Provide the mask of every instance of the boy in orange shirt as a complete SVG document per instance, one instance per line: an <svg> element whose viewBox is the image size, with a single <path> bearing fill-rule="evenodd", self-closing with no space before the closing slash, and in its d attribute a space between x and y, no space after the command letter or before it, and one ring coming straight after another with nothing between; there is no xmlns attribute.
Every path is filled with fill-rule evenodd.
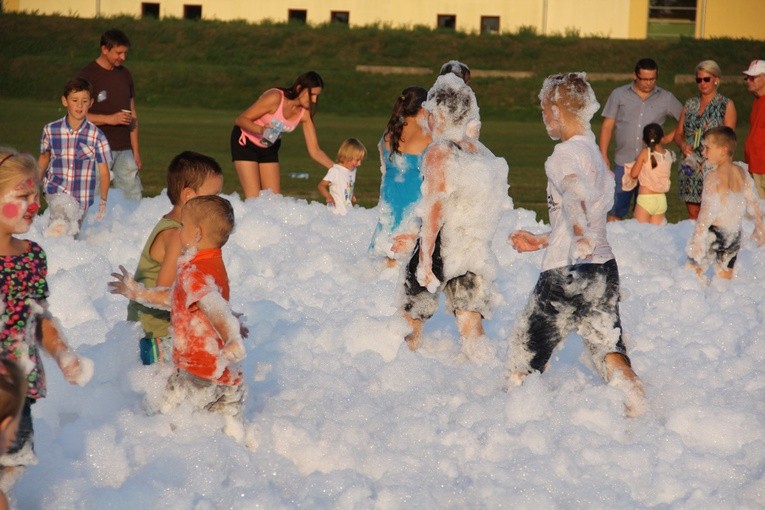
<svg viewBox="0 0 765 510"><path fill-rule="evenodd" d="M117 280L109 283L110 292L122 295L150 307L159 307L171 310L171 325L173 336L173 359L176 369L169 378L160 412L167 413L183 401L192 401L196 407L223 415L226 421L224 431L241 442L245 438L242 412L245 389L242 383L242 373L238 363L245 357L242 334L239 322L229 307L229 283L221 251L234 227L234 212L228 200L217 196L198 196L188 201L182 208L180 238L184 254L179 259L176 280L171 288L159 287L148 289L138 283L120 266L121 274L112 273Z"/></svg>

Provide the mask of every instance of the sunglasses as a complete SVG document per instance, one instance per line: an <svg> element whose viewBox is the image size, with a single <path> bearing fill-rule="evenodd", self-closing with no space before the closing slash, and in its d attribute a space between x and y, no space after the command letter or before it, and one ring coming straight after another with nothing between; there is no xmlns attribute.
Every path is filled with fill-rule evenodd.
<svg viewBox="0 0 765 510"><path fill-rule="evenodd" d="M743 77L744 81L753 81L757 79L759 75L757 76L747 76L749 75Z"/></svg>
<svg viewBox="0 0 765 510"><path fill-rule="evenodd" d="M697 84L700 84L702 82L708 83L714 78L707 76L709 77L696 77L695 80Z"/></svg>

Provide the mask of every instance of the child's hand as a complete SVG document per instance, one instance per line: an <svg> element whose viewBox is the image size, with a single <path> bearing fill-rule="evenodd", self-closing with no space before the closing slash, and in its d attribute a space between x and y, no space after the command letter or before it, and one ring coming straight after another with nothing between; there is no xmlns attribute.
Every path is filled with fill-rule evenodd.
<svg viewBox="0 0 765 510"><path fill-rule="evenodd" d="M240 339L234 339L227 342L222 349L222 354L225 359L236 362L242 360L245 356L245 352L243 344Z"/></svg>
<svg viewBox="0 0 765 510"><path fill-rule="evenodd" d="M100 202L99 206L98 211L95 216L95 220L99 221L103 220L104 217L106 212L106 200L102 199Z"/></svg>
<svg viewBox="0 0 765 510"><path fill-rule="evenodd" d="M411 251L413 247L415 242L416 236L415 234L401 234L393 237L393 242L391 246L391 251L395 253L406 253Z"/></svg>
<svg viewBox="0 0 765 510"><path fill-rule="evenodd" d="M517 230L508 236L508 240L512 245L515 250L521 253L539 250L546 246L542 239L536 235L524 230Z"/></svg>
<svg viewBox="0 0 765 510"><path fill-rule="evenodd" d="M417 280L424 288L425 286L430 293L435 293L439 286L440 282L432 271L432 267L421 264L418 268L416 274Z"/></svg>
<svg viewBox="0 0 765 510"><path fill-rule="evenodd" d="M83 386L88 383L93 373L93 364L90 359L78 356L68 349L64 349L55 358L58 365L61 370L64 377L70 384L76 384Z"/></svg>
<svg viewBox="0 0 765 510"><path fill-rule="evenodd" d="M326 198L326 201L327 205L333 205L334 207L335 203L334 198L333 199L332 195L328 195L324 198Z"/></svg>
<svg viewBox="0 0 765 510"><path fill-rule="evenodd" d="M572 258L576 261L585 261L591 259L594 249L593 245L587 237L582 236L580 237L578 236L574 238L575 240L572 251Z"/></svg>
<svg viewBox="0 0 765 510"><path fill-rule="evenodd" d="M354 206L356 204L357 200L355 195L354 194L351 198L351 202Z"/></svg>
<svg viewBox="0 0 765 510"><path fill-rule="evenodd" d="M110 293L115 294L120 294L131 300L136 300L140 294L140 290L142 286L133 279L124 267L120 264L119 269L122 273L111 273L111 277L115 277L116 281L108 282L107 286Z"/></svg>

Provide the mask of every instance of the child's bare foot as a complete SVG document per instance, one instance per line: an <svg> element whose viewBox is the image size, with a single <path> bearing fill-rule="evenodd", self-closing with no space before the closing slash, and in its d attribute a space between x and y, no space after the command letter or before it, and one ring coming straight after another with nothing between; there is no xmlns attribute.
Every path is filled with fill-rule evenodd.
<svg viewBox="0 0 765 510"><path fill-rule="evenodd" d="M731 268L727 268L723 269L719 269L717 272L717 275L719 278L728 280L732 279L733 275L733 269Z"/></svg>
<svg viewBox="0 0 765 510"><path fill-rule="evenodd" d="M415 319L405 313L404 316L407 321L412 328L412 332L405 336L405 340L410 350L413 351L417 350L421 342L422 336L423 321L420 319Z"/></svg>
<svg viewBox="0 0 765 510"><path fill-rule="evenodd" d="M625 393L626 398L625 405L625 411L628 417L636 417L641 415L645 412L646 404L646 400L644 388L642 383L631 367L628 358L624 355L620 353L610 353L605 356L605 361L607 373L607 383L618 388Z"/></svg>
<svg viewBox="0 0 765 510"><path fill-rule="evenodd" d="M462 338L470 339L471 338L477 338L485 334L482 324L482 315L478 312L457 310L455 313L457 325L459 331Z"/></svg>

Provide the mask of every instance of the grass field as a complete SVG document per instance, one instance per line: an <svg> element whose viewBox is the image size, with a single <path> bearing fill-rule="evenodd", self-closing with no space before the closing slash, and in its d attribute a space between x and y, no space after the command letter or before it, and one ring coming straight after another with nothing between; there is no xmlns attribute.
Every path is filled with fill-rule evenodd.
<svg viewBox="0 0 765 510"><path fill-rule="evenodd" d="M181 150L195 150L215 157L224 169L226 193L242 192L229 157L228 140L233 121L238 112L231 110L213 110L198 108L144 106L139 109L142 155L144 163L142 178L147 196L155 196L165 187L165 169L170 159ZM510 193L516 206L536 211L538 218L547 221L544 162L555 144L547 136L541 120L521 122L489 120L483 123L481 139L495 154L506 158L510 167ZM376 144L387 121L386 117L354 117L320 113L316 118L321 146L333 157L340 142L350 136L358 137L367 147L369 156L359 169L356 190L360 206L373 207L378 202L380 181L379 160ZM34 100L0 98L0 145L7 145L35 154L39 152L39 136L43 124L64 116L65 110L59 105ZM296 132L285 137L281 152L283 194L313 201L321 199L315 187L324 175L324 170L309 158L301 134ZM686 218L684 207L677 198L675 182L668 196L669 208L668 221L675 222ZM289 178L290 173L309 173L309 179Z"/></svg>

